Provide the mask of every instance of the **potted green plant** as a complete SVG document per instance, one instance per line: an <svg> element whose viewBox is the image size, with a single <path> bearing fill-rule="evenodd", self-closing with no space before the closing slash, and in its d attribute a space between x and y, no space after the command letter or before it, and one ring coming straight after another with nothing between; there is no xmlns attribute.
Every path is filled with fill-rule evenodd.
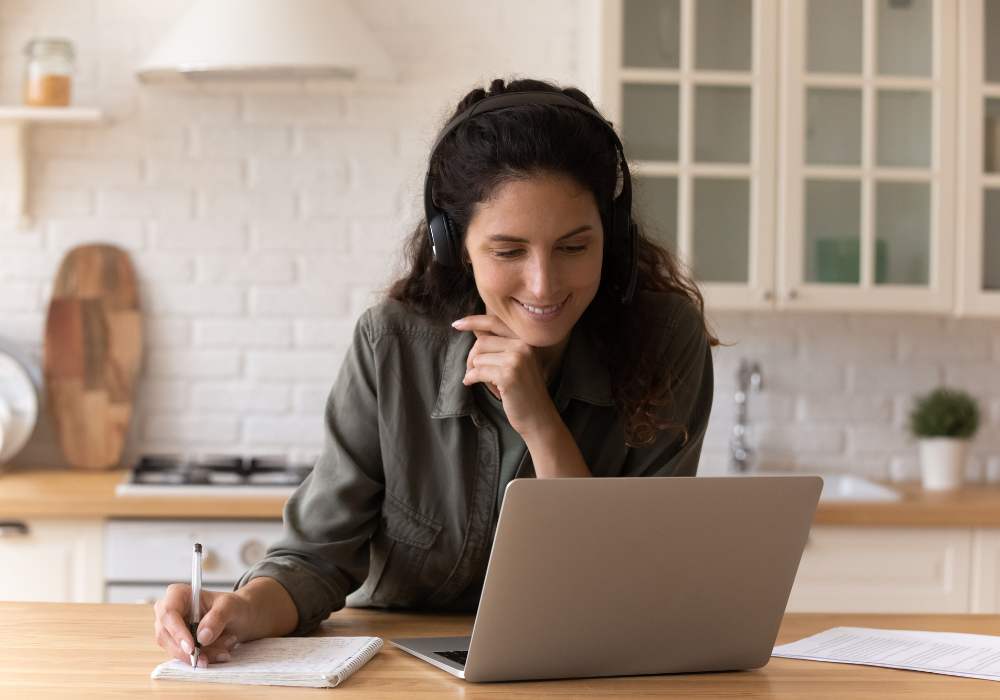
<svg viewBox="0 0 1000 700"><path fill-rule="evenodd" d="M977 402L965 391L940 387L925 395L917 397L909 417L910 430L918 439L923 487L930 490L945 490L958 488L962 484L968 444L978 428L980 416Z"/></svg>

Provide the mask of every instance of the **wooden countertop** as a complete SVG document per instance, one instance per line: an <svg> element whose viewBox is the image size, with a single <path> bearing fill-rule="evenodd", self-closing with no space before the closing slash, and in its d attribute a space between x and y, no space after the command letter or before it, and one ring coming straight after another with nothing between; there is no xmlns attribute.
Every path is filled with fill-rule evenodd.
<svg viewBox="0 0 1000 700"><path fill-rule="evenodd" d="M466 683L387 644L378 655L333 692L336 697L386 698L499 697L535 698L552 694L577 697L618 697L661 696L711 698L735 697L788 698L822 697L830 700L861 697L932 699L951 697L995 699L1000 689L997 682L875 667L772 658L764 668L752 671L481 684ZM147 605L0 603L0 626L5 645L0 658L0 696L24 699L75 697L231 698L240 700L321 697L332 697L329 689L210 684L149 679L150 672L166 658L152 637L153 608ZM954 615L787 614L776 643L786 643L835 626L858 626L1000 635L1000 616ZM472 617L390 612L366 609L344 609L331 617L337 624L326 631L340 636L371 635L380 637L465 635L471 632Z"/></svg>
<svg viewBox="0 0 1000 700"><path fill-rule="evenodd" d="M252 496L233 498L213 496L152 496L148 497L116 496L115 487L128 477L128 470L93 472L66 470L23 469L0 474L0 519L27 518L93 518L132 517L159 518L281 518L285 497Z"/></svg>
<svg viewBox="0 0 1000 700"><path fill-rule="evenodd" d="M991 528L1000 527L1000 485L967 484L961 489L950 492L926 492L919 483L885 483L884 485L900 493L903 497L900 501L867 503L855 502L821 503L814 519L814 524L827 525L944 527L976 527Z"/></svg>
<svg viewBox="0 0 1000 700"><path fill-rule="evenodd" d="M167 497L121 497L115 495L115 488L129 473L125 470L92 473L66 470L23 469L0 474L0 519L25 518L101 518L124 517L172 518L281 518L285 497L227 497L205 496ZM863 503L859 502L820 503L814 522L821 525L939 527L1000 527L1000 485L968 485L959 491L942 493L925 492L918 484L885 484L902 493L903 499L896 502Z"/></svg>

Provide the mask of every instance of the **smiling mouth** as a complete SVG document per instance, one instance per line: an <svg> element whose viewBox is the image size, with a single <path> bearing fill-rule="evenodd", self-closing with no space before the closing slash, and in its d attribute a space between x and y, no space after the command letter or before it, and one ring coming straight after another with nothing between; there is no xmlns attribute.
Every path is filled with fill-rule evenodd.
<svg viewBox="0 0 1000 700"><path fill-rule="evenodd" d="M569 299L569 295L568 297L556 305L542 306L529 305L516 299L515 300L527 313L533 317L542 318L549 318L559 313Z"/></svg>

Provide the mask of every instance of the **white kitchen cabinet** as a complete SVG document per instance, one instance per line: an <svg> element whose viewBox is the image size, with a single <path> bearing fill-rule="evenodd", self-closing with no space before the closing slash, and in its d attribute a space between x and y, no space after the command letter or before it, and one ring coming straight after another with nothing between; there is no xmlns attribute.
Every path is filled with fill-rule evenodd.
<svg viewBox="0 0 1000 700"><path fill-rule="evenodd" d="M646 232L679 255L691 268L710 306L717 308L767 309L773 304L776 161L777 58L778 0L614 0L605 3L603 21L604 51L601 107L620 130L631 165L636 213Z"/></svg>
<svg viewBox="0 0 1000 700"><path fill-rule="evenodd" d="M102 523L98 520L68 520L31 519L27 520L4 520L0 524L0 600L60 602L101 602L103 598L102 546L103 536Z"/></svg>
<svg viewBox="0 0 1000 700"><path fill-rule="evenodd" d="M958 4L947 0L615 0L606 4L601 106L620 129L635 172L637 210L642 222L689 266L711 309L764 309L947 312L953 310L956 248Z"/></svg>
<svg viewBox="0 0 1000 700"><path fill-rule="evenodd" d="M954 305L956 149L957 64L957 4L949 0L783 0L781 8L781 151L778 220L777 304L785 308L949 313Z"/></svg>
<svg viewBox="0 0 1000 700"><path fill-rule="evenodd" d="M963 0L961 7L960 99L963 106L960 131L962 135L960 173L962 201L957 228L960 234L958 309L961 314L1000 316L1000 3L995 0Z"/></svg>
<svg viewBox="0 0 1000 700"><path fill-rule="evenodd" d="M979 529L974 532L973 539L973 558L974 564L973 571L972 604L970 612L995 614L1000 613L1000 530L990 529Z"/></svg>
<svg viewBox="0 0 1000 700"><path fill-rule="evenodd" d="M973 532L969 529L921 528L902 527L889 528L832 526L813 526L803 555L787 609L792 612L951 613L964 613L970 611L970 584L973 566Z"/></svg>

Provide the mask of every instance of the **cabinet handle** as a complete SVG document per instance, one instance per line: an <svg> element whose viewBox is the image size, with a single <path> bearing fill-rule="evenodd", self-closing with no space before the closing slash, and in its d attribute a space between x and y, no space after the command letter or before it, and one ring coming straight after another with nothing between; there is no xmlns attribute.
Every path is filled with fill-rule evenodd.
<svg viewBox="0 0 1000 700"><path fill-rule="evenodd" d="M247 566L251 566L255 564L266 556L266 546L260 541L255 539L244 543L240 549L240 557L243 564Z"/></svg>
<svg viewBox="0 0 1000 700"><path fill-rule="evenodd" d="M795 289L790 289L787 295L789 300L794 300L798 298L799 294L797 290Z"/></svg>
<svg viewBox="0 0 1000 700"><path fill-rule="evenodd" d="M765 301L772 301L774 296L772 290L767 289L762 292L762 299Z"/></svg>
<svg viewBox="0 0 1000 700"><path fill-rule="evenodd" d="M217 568L218 563L218 558L212 550L205 548L205 550L202 559L202 569L205 571L211 571Z"/></svg>
<svg viewBox="0 0 1000 700"><path fill-rule="evenodd" d="M0 537L28 536L30 533L29 527L22 521L0 521Z"/></svg>

